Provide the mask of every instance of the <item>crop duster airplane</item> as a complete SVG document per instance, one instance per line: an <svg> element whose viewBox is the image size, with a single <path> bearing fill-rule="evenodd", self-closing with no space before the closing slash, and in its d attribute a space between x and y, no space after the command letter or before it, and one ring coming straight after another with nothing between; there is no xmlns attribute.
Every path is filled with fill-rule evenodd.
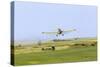
<svg viewBox="0 0 100 67"><path fill-rule="evenodd" d="M55 34L58 38L58 35L60 35L64 36L65 33L76 31L76 29L72 29L68 30L65 31L60 29L59 27L57 32L42 32L42 34Z"/></svg>

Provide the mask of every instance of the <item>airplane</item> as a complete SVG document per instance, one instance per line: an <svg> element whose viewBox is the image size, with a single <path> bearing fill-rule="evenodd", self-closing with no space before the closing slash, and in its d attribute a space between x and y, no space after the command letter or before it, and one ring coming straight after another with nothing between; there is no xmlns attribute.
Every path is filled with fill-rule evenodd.
<svg viewBox="0 0 100 67"><path fill-rule="evenodd" d="M65 31L60 29L59 27L57 32L42 32L42 34L54 34L58 37L60 35L64 36L64 33L76 31L76 29L72 29L68 30Z"/></svg>

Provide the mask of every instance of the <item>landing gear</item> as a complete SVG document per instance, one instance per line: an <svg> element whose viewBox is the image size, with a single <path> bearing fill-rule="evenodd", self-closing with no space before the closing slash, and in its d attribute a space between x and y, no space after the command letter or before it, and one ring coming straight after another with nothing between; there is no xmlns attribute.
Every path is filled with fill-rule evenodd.
<svg viewBox="0 0 100 67"><path fill-rule="evenodd" d="M64 34L61 35L64 36Z"/></svg>

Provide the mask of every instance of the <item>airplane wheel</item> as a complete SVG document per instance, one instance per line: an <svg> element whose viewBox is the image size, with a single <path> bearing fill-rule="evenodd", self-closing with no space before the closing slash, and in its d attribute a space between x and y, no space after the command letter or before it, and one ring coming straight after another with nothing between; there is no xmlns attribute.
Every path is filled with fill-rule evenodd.
<svg viewBox="0 0 100 67"><path fill-rule="evenodd" d="M64 34L61 35L64 36Z"/></svg>

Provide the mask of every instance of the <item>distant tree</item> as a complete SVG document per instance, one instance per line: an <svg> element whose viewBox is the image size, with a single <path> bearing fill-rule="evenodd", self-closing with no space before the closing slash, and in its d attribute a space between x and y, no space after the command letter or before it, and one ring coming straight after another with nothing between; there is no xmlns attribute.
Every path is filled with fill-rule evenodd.
<svg viewBox="0 0 100 67"><path fill-rule="evenodd" d="M55 46L53 44L52 49L53 50L55 50Z"/></svg>
<svg viewBox="0 0 100 67"><path fill-rule="evenodd" d="M95 46L95 44L91 44L91 46Z"/></svg>
<svg viewBox="0 0 100 67"><path fill-rule="evenodd" d="M21 44L19 44L18 47L21 47Z"/></svg>
<svg viewBox="0 0 100 67"><path fill-rule="evenodd" d="M41 46L41 40L39 40L38 43L39 46Z"/></svg>
<svg viewBox="0 0 100 67"><path fill-rule="evenodd" d="M80 44L83 46L85 46L85 44Z"/></svg>

